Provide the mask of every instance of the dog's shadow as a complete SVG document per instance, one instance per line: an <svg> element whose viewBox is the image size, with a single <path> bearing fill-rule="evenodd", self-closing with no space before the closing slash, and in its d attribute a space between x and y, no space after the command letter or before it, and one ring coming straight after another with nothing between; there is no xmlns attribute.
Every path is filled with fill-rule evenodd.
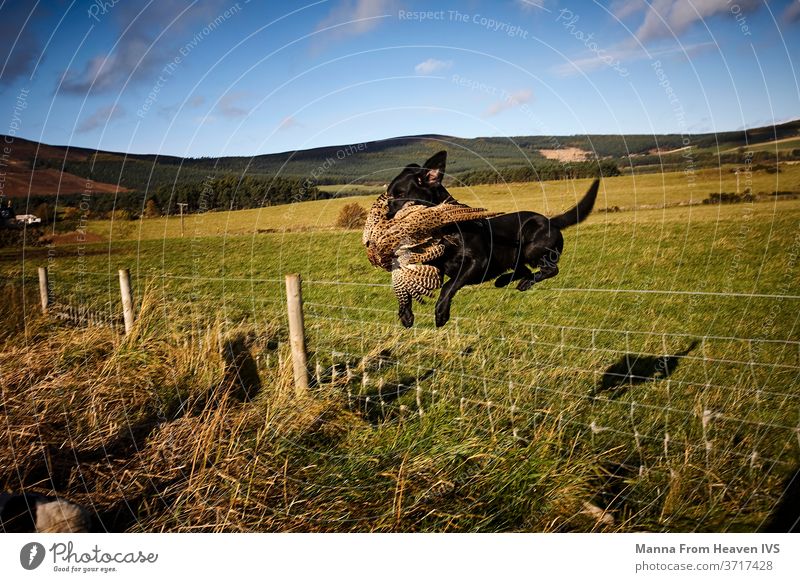
<svg viewBox="0 0 800 582"><path fill-rule="evenodd" d="M782 494L760 531L768 533L800 533L800 466L786 479L783 485Z"/></svg>
<svg viewBox="0 0 800 582"><path fill-rule="evenodd" d="M435 373L434 369L418 370L416 374L402 376L389 380L391 373L398 361L392 356L392 350L387 348L377 353L343 362L334 362L325 368L321 367L314 371L309 369L310 380L309 387L313 390L321 390L326 384L334 387L342 396L346 395L347 407L361 416L369 423L375 425L403 417L402 407L398 402L403 396ZM368 373L372 379L369 389L364 389L364 380Z"/></svg>
<svg viewBox="0 0 800 582"><path fill-rule="evenodd" d="M667 378L676 370L682 359L697 347L699 342L695 340L684 350L671 355L655 356L626 353L615 363L606 369L598 385L592 390L592 397L604 393L613 398L618 397L626 392L632 386L644 383Z"/></svg>
<svg viewBox="0 0 800 582"><path fill-rule="evenodd" d="M398 382L387 383L378 390L355 396L350 406L362 415L371 424L376 425L398 417L399 409L395 404L402 396L414 388L418 383L427 379L434 374L434 370L428 370L418 376L410 376L402 378Z"/></svg>

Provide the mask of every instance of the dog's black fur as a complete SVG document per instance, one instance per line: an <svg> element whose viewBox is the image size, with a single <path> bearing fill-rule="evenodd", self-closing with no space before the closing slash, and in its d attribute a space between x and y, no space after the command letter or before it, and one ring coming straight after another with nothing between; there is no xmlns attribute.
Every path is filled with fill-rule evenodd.
<svg viewBox="0 0 800 582"><path fill-rule="evenodd" d="M557 264L563 251L562 229L583 221L593 209L599 186L599 178L593 182L584 198L573 208L556 217L549 218L535 212L525 211L507 214L488 219L457 223L449 226L436 234L451 235L445 238L446 251L443 256L430 263L440 269L450 279L443 285L435 310L435 321L437 328L445 325L449 319L451 302L456 292L466 285L472 285L495 279L496 287L503 287L518 279L517 288L523 292L535 284L558 274ZM441 151L433 156L422 166L410 164L389 184L389 219L408 203L417 203L431 206L445 202L457 203L441 183L445 172L447 152ZM399 316L403 326L412 327L414 320L410 302L399 305Z"/></svg>

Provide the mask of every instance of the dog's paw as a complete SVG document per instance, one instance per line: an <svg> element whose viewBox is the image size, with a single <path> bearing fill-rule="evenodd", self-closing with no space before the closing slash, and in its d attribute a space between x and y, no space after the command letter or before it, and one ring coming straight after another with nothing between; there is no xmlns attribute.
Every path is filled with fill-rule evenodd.
<svg viewBox="0 0 800 582"><path fill-rule="evenodd" d="M526 291L530 289L534 284L534 280L530 279L523 279L518 283L517 288L520 291Z"/></svg>
<svg viewBox="0 0 800 582"><path fill-rule="evenodd" d="M500 276L496 279L494 283L495 287L500 288L505 287L511 283L513 279L513 273L508 273Z"/></svg>

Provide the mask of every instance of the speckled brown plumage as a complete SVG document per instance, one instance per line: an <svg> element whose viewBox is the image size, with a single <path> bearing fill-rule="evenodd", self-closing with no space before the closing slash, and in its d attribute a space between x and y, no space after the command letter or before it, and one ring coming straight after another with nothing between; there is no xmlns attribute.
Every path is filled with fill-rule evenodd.
<svg viewBox="0 0 800 582"><path fill-rule="evenodd" d="M411 204L398 211L392 219L387 218L388 196L385 192L375 202L369 212L361 240L366 248L368 258L373 265L391 272L393 290L402 305L413 299L421 300L425 297L431 297L434 291L442 286L442 275L438 268L426 263L436 259L444 253L443 238L436 231L447 224L491 217L498 214L481 209L455 204L443 204L428 206Z"/></svg>
<svg viewBox="0 0 800 582"><path fill-rule="evenodd" d="M393 252L389 253L384 252L383 255L388 257L388 263L382 259L380 250L377 245L377 240L388 227L389 220L386 216L388 209L388 193L383 193L375 201L369 211L367 217L362 235L362 243L366 248L368 259L373 266L391 270L391 263Z"/></svg>
<svg viewBox="0 0 800 582"><path fill-rule="evenodd" d="M440 270L434 266L423 264L410 264L405 266L399 266L391 271L392 279L392 288L399 302L404 305L412 299L421 301L426 297L432 297L435 290L441 287L442 279Z"/></svg>

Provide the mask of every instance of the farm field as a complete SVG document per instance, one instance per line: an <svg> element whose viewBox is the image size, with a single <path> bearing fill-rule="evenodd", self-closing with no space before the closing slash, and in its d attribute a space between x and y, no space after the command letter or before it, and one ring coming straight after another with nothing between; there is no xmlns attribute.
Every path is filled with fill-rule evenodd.
<svg viewBox="0 0 800 582"><path fill-rule="evenodd" d="M777 140L753 145L750 151L766 151L771 152L789 150L800 147L800 139L796 138L784 138ZM738 148L731 148L728 152L736 151Z"/></svg>
<svg viewBox="0 0 800 582"><path fill-rule="evenodd" d="M7 423L0 438L15 457L2 459L0 481L5 488L25 486L62 494L95 508L108 530L161 531L757 531L780 519L785 484L800 467L800 353L799 310L800 200L772 200L726 205L694 205L713 192L735 192L735 176L727 169L698 172L692 187L683 172L604 179L594 214L567 232L560 275L524 293L487 284L458 292L451 321L441 330L433 326L432 302L415 308L416 326L408 331L399 325L388 273L373 269L364 257L360 233L332 227L341 206L355 200L367 207L373 196L186 217L183 238L177 217L128 223L90 222L90 231L107 242L28 252L24 261L5 255L0 265L9 292L3 320L17 309L27 318L4 329L0 372ZM104 313L119 312L118 268L131 268L139 320L130 338L103 327L75 327L37 315L36 266L49 265L53 299ZM460 202L501 211L532 209L552 215L574 204L590 181L580 181L450 189ZM313 387L307 396L292 393L282 277L291 271L302 274L307 338ZM753 173L752 192L800 191L800 167L788 164L779 174Z"/></svg>
<svg viewBox="0 0 800 582"><path fill-rule="evenodd" d="M614 222L619 223L662 221L662 211L651 214L645 211L664 205L700 203L713 192L736 192L736 179L732 166L711 170L707 169L697 170L690 179L682 172L613 177L604 179L595 210L617 207L639 211L635 215L627 214L618 216L596 212L588 219L590 224ZM341 207L355 201L368 209L376 195L345 198L230 212L212 212L187 216L184 220L184 237L199 236L226 236L290 230L321 230L333 228ZM591 180L582 180L448 188L454 197L463 203L499 211L535 210L544 214L553 215L571 206L582 196ZM180 218L174 216L136 221L112 222L108 220L93 220L88 223L90 232L115 240L170 239L180 237ZM769 174L763 171L753 171L751 186L752 193L780 191L800 191L800 165L784 164L779 174ZM740 178L740 192L748 186L743 174ZM350 188L354 186L326 186L325 189ZM718 209L711 209L704 216L715 216ZM692 212L706 212L706 209L692 209Z"/></svg>

